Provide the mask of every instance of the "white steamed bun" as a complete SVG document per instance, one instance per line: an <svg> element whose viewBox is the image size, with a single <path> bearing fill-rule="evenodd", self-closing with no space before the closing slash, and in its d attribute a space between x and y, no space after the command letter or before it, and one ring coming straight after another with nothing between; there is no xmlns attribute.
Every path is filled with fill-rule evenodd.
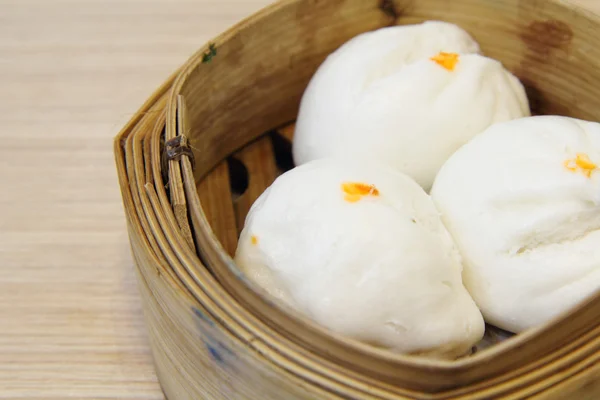
<svg viewBox="0 0 600 400"><path fill-rule="evenodd" d="M547 321L577 304L600 288L600 173L595 166L600 163L600 124L563 117L545 116L521 119L493 126L456 152L441 169L432 190L432 197L461 252L465 267L463 274L465 284L488 322L512 332L519 332Z"/></svg>
<svg viewBox="0 0 600 400"><path fill-rule="evenodd" d="M321 159L296 168L279 177L256 201L250 211L240 238L235 260L241 270L269 294L333 331L375 345L401 352L426 354L438 357L455 357L468 351L483 336L484 326L482 316L461 282L461 259L429 196L410 178L393 170L362 163L328 159Z"/></svg>
<svg viewBox="0 0 600 400"><path fill-rule="evenodd" d="M409 175L428 191L439 168L456 149L489 126L494 123L530 115L527 97L521 83L497 61L479 55L479 46L466 32L455 25L446 22L431 21L417 25L389 27L356 36L330 55L316 72L304 93L297 120L293 146L294 159L297 165L323 157L342 155L357 158L373 158Z"/></svg>

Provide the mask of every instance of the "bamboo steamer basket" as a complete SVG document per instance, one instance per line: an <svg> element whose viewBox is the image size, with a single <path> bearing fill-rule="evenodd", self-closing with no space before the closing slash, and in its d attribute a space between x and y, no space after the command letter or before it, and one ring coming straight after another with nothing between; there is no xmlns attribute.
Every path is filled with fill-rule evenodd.
<svg viewBox="0 0 600 400"><path fill-rule="evenodd" d="M478 352L454 361L435 361L412 355L397 355L332 333L263 296L260 290L242 276L231 259L244 218L254 200L280 174L291 167L290 144L293 137L293 123L304 88L324 58L347 40L360 33L389 25L418 23L432 18L459 24L476 38L486 55L500 60L525 84L535 114L566 115L589 120L600 120L600 51L595 42L600 29L600 19L557 0L287 0L272 5L220 35L196 53L158 89L115 139L116 161L145 316L158 376L167 398L176 399L600 399L600 296L594 297L548 324L504 340L492 335Z"/></svg>

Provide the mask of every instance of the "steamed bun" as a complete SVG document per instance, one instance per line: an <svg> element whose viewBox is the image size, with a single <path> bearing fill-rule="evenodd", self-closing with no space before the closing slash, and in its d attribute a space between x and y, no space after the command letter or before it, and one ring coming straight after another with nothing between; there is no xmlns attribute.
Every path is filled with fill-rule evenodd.
<svg viewBox="0 0 600 400"><path fill-rule="evenodd" d="M241 270L270 295L331 330L370 344L408 353L418 353L442 357L455 357L468 351L483 336L484 326L482 316L461 282L461 259L430 198L413 180L390 169L354 161L322 159L298 167L279 177L254 203L248 215L240 238L235 260Z"/></svg>
<svg viewBox="0 0 600 400"><path fill-rule="evenodd" d="M546 322L574 306L600 289L600 170L600 124L563 117L545 116L521 119L493 126L456 152L441 169L432 190L432 196L445 224L457 243L463 257L465 268L463 275L464 282L488 322L512 332L519 332Z"/></svg>
<svg viewBox="0 0 600 400"><path fill-rule="evenodd" d="M417 25L388 27L356 36L330 55L314 75L303 95L297 120L293 146L293 155L296 166L323 157L343 155L358 159L373 158L407 174L428 191L439 168L456 149L489 126L494 123L530 115L527 97L521 83L497 61L479 55L479 46L466 32L455 25L443 22L430 21Z"/></svg>

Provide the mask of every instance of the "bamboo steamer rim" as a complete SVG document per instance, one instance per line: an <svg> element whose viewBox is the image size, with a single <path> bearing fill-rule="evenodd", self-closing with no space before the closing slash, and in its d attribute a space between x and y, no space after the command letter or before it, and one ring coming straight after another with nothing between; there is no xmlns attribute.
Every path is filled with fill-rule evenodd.
<svg viewBox="0 0 600 400"><path fill-rule="evenodd" d="M479 359L484 355L488 356L499 355L508 350L517 347L546 333L558 324L568 324L570 314L560 317L549 323L519 335L514 339L498 345L484 353L456 361L435 361L392 353L388 351L376 349L370 346L354 341L349 341L344 337L327 332L319 326L290 309L260 298L271 306L282 308L286 315L291 314L308 326L327 335L332 335L342 342L368 355L425 367L443 367L455 368L479 363ZM208 49L208 43L186 63L182 72L174 81L167 111L167 139L177 135L176 120L178 98L182 89L188 82L193 70L202 65L202 56ZM237 24L221 35L212 42L218 44L226 41L238 31L254 21L270 14L273 10L289 6L299 2L297 0L287 0L271 5ZM210 244L222 254L221 261L233 270L238 270L231 257L226 254L218 240L213 236ZM574 6L564 4L555 0L550 0L549 3L553 3L564 7L565 11L572 10L583 15L584 11ZM589 303L593 304L600 299L599 295L577 308L584 310ZM592 20L593 24L600 24L600 18L591 13L585 15ZM249 282L245 282L256 291L258 296L261 291Z"/></svg>
<svg viewBox="0 0 600 400"><path fill-rule="evenodd" d="M193 298L201 297L202 289L197 285L204 280L198 273L205 268L192 248L184 245L190 239L180 232L180 223L173 211L171 202L164 188L160 166L161 147L159 139L164 125L167 139L177 136L178 132L177 118L181 119L182 98L180 94L194 72L201 64L202 55L208 48L208 44L197 53L158 90L166 97L166 109L155 122L149 147L151 161L144 164L145 173L152 173L154 184L147 183L137 189L142 193L144 188L152 196L151 207L161 215L158 221L161 227L166 230L169 244L175 246L169 251L183 264L173 276L179 278L180 288L185 288ZM287 318L295 319L297 324L306 326L315 335L325 337L345 351L352 352L362 357L382 362L383 368L393 368L399 366L435 375L450 376L478 368L484 364L520 350L524 346L551 334L556 328L569 325L576 317L584 320L589 319L588 315L598 315L595 311L600 303L600 297L592 298L573 312L543 326L520 335L515 338L469 358L452 362L442 361L435 361L395 354L367 346L330 333L294 312L283 308L262 297L256 288L249 285L258 304L262 304L270 312L276 312ZM169 162L171 183L180 188L184 193L184 204L196 201L197 195L190 187L190 180L194 180L190 160L184 159ZM246 27L276 10L294 5L302 1L288 0L264 9L256 15L241 22L216 39L217 46L233 37L237 31ZM230 270L225 272L237 275L235 266L218 241L210 232L203 232L213 251L220 256L220 262ZM121 152L124 138L130 141L129 133L141 120L142 116L135 116L119 135L116 142L116 151ZM598 346L597 336L591 336L577 343L582 346ZM160 96L154 96L141 108L149 110ZM588 16L593 25L600 26L600 19ZM597 331L598 323L586 330L592 334ZM553 355L556 351L550 345L545 354ZM201 211L196 217L206 223ZM560 4L567 11L574 12L572 8ZM521 367L525 368L532 363L523 362ZM137 146L138 160L140 157L140 145ZM227 301L235 301L235 294ZM122 191L131 189L122 185ZM494 374L488 374L487 379L494 377ZM472 382L482 382L481 377ZM149 215L150 210L146 209L144 214ZM173 173L174 168L180 172ZM550 2L559 5L557 1Z"/></svg>
<svg viewBox="0 0 600 400"><path fill-rule="evenodd" d="M496 346L492 349L469 358L452 362L442 361L435 361L396 354L383 350L376 349L358 342L350 341L343 337L326 331L317 325L289 309L284 309L283 312L287 315L292 315L305 325L323 334L332 336L349 347L357 350L365 355L416 366L455 370L459 368L479 364L484 357L500 356L504 352L518 347L545 334L558 324L569 324L569 315L540 327L520 335L515 339ZM199 67L202 63L201 55L208 50L208 44L195 55L186 65L183 71L177 78L174 83L167 111L167 138L175 137L177 133L175 122L177 111L177 99L182 88L187 83L192 71ZM261 11L256 15L241 22L213 41L218 44L226 41L239 30L246 26L256 18L260 18L267 15L276 8L290 6L298 1L288 0L283 2L274 4ZM237 270L232 259L223 250L217 239L212 236L210 244L222 254L221 261L233 270ZM279 305L272 303L261 297L267 307L284 308ZM258 297L261 290L254 287ZM594 304L594 298L587 302ZM593 15L594 21L598 22L597 18Z"/></svg>

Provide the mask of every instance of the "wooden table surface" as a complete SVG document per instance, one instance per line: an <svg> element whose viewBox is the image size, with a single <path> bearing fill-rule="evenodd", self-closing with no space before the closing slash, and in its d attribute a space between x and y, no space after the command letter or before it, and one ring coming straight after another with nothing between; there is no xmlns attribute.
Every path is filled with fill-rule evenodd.
<svg viewBox="0 0 600 400"><path fill-rule="evenodd" d="M142 103L166 77L203 43L240 19L267 4L270 0L0 0L0 208L0 399L63 399L68 398L163 399L154 371L142 318L112 153L112 138ZM578 4L600 12L600 0L572 0Z"/></svg>

